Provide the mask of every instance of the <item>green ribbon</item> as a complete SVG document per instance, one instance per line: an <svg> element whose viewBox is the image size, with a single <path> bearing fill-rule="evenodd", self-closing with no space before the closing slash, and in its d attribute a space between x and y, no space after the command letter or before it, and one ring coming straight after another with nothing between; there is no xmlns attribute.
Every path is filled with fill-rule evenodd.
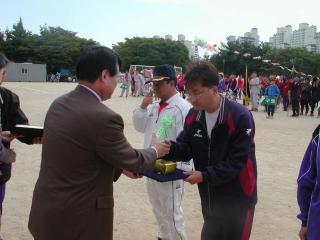
<svg viewBox="0 0 320 240"><path fill-rule="evenodd" d="M168 131L169 129L172 125L172 118L169 116L166 115L162 117L160 124L160 128L157 130L156 135L158 141L160 141L169 140L169 136Z"/></svg>

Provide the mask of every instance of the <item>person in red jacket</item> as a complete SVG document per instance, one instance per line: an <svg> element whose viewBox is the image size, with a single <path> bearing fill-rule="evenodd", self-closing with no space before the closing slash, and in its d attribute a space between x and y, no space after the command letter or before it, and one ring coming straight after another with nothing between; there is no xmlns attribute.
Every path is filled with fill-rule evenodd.
<svg viewBox="0 0 320 240"><path fill-rule="evenodd" d="M183 76L180 72L177 76L177 87L180 94L180 96L182 96L185 100L185 95L184 80Z"/></svg>
<svg viewBox="0 0 320 240"><path fill-rule="evenodd" d="M242 94L244 86L244 81L242 77L242 75L239 75L237 78L238 83L237 87L238 85L238 98L241 99L242 99Z"/></svg>
<svg viewBox="0 0 320 240"><path fill-rule="evenodd" d="M282 97L283 101L282 100L283 104L283 110L286 111L288 110L289 102L289 92L290 84L286 77L284 77L280 83L279 85L280 93Z"/></svg>

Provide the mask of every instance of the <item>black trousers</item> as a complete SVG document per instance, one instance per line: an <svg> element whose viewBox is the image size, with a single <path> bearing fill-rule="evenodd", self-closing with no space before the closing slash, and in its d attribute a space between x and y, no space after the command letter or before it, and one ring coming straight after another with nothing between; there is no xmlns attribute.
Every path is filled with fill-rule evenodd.
<svg viewBox="0 0 320 240"><path fill-rule="evenodd" d="M283 107L284 111L287 111L289 104L289 99L288 95L284 95L286 94L282 95L283 101Z"/></svg>
<svg viewBox="0 0 320 240"><path fill-rule="evenodd" d="M311 99L310 103L311 107L311 114L315 113L314 112L315 107L317 106L318 100L319 99Z"/></svg>
<svg viewBox="0 0 320 240"><path fill-rule="evenodd" d="M251 232L254 213L255 207L251 206L252 207L240 207L234 211L228 213L223 216L216 216L204 217L204 223L201 234L201 240L249 240Z"/></svg>
<svg viewBox="0 0 320 240"><path fill-rule="evenodd" d="M292 106L293 115L297 115L298 117L299 113L299 100L298 98L294 98L291 100Z"/></svg>
<svg viewBox="0 0 320 240"><path fill-rule="evenodd" d="M269 116L273 116L275 111L275 105L271 105L267 106L268 117Z"/></svg>
<svg viewBox="0 0 320 240"><path fill-rule="evenodd" d="M309 100L303 99L301 101L301 114L303 114L305 108L306 112L305 110L306 114L307 114L309 110Z"/></svg>

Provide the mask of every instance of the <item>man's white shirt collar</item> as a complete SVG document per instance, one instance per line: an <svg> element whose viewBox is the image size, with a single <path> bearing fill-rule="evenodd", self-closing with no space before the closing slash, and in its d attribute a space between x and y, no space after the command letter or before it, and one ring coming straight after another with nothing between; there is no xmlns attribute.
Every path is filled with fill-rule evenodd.
<svg viewBox="0 0 320 240"><path fill-rule="evenodd" d="M100 103L102 101L101 97L93 90L90 88L82 84L78 84L81 86L87 89L95 95L99 101Z"/></svg>
<svg viewBox="0 0 320 240"><path fill-rule="evenodd" d="M178 97L179 95L179 94L177 91L175 94L165 101L163 101L168 103L169 106L174 100L174 99Z"/></svg>

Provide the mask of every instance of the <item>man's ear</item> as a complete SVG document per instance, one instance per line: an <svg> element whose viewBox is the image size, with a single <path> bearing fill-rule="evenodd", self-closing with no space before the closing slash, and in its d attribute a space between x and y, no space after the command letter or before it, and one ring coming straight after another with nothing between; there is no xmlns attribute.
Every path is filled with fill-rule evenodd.
<svg viewBox="0 0 320 240"><path fill-rule="evenodd" d="M103 80L107 79L110 75L109 71L107 69L103 69L105 70L102 70L100 76L99 76L101 80Z"/></svg>
<svg viewBox="0 0 320 240"><path fill-rule="evenodd" d="M212 89L213 93L217 94L218 92L218 86L213 86Z"/></svg>

